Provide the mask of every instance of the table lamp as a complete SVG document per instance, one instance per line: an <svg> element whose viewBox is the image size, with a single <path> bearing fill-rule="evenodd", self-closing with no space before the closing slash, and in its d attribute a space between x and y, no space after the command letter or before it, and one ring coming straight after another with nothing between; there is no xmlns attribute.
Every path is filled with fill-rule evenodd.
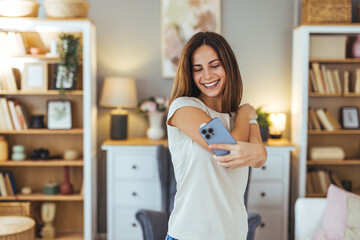
<svg viewBox="0 0 360 240"><path fill-rule="evenodd" d="M286 126L286 117L285 113L271 113L269 117L271 124L271 125L269 129L270 133L270 137L276 139L281 138L282 134L285 130Z"/></svg>
<svg viewBox="0 0 360 240"><path fill-rule="evenodd" d="M117 107L116 109L111 111L111 126L110 133L111 139L127 139L127 132L128 112L121 107L132 108L137 107L137 96L136 89L135 80L130 78L112 77L106 77L104 83L100 100L100 106L107 107Z"/></svg>

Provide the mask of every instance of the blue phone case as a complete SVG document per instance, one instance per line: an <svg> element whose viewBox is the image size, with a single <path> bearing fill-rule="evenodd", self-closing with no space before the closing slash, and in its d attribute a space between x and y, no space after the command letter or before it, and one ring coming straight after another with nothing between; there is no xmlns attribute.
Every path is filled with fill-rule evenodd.
<svg viewBox="0 0 360 240"><path fill-rule="evenodd" d="M205 140L209 145L212 144L220 143L227 144L235 144L237 143L232 136L228 130L224 125L219 118L214 118L209 122L205 124L201 125L200 130L199 129L200 134ZM225 150L217 149L213 149L214 153L218 156L221 156L229 154L229 151Z"/></svg>

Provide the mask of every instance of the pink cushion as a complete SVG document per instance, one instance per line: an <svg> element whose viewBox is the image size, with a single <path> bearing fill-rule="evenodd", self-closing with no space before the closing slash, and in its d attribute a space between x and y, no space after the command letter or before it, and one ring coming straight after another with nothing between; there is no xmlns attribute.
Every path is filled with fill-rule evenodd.
<svg viewBox="0 0 360 240"><path fill-rule="evenodd" d="M343 240L345 230L347 226L346 222L347 218L347 194L357 195L349 192L332 184L329 187L327 195L327 201L323 218L322 223L322 228L318 230L316 234L313 236L312 240Z"/></svg>

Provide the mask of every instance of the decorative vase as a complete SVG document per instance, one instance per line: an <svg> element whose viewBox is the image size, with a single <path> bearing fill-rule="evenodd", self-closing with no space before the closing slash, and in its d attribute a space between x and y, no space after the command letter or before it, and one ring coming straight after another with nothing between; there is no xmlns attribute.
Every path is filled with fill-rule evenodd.
<svg viewBox="0 0 360 240"><path fill-rule="evenodd" d="M20 161L25 160L26 157L25 152L25 147L22 145L14 145L12 148L12 154L11 159L15 161Z"/></svg>
<svg viewBox="0 0 360 240"><path fill-rule="evenodd" d="M148 113L149 123L149 128L148 128L146 133L148 138L155 140L161 139L165 136L165 132L163 128L163 122L165 114L164 112L154 111L156 112L150 112Z"/></svg>
<svg viewBox="0 0 360 240"><path fill-rule="evenodd" d="M360 58L360 35L357 35L356 41L355 41L353 45L352 52L354 58Z"/></svg>
<svg viewBox="0 0 360 240"><path fill-rule="evenodd" d="M269 128L267 127L260 127L260 131L261 137L263 142L266 142L268 140L269 134Z"/></svg>
<svg viewBox="0 0 360 240"><path fill-rule="evenodd" d="M69 168L70 167L66 166L64 168L64 182L61 184L60 189L60 193L63 194L72 194L73 192L73 187L71 183L70 184L69 172Z"/></svg>
<svg viewBox="0 0 360 240"><path fill-rule="evenodd" d="M4 136L0 136L0 161L7 161L8 159L8 145L7 141L6 141Z"/></svg>

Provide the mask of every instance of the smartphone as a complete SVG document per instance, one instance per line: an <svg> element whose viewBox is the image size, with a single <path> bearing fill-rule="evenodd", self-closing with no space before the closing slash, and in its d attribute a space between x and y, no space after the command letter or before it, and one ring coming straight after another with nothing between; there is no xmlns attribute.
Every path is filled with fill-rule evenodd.
<svg viewBox="0 0 360 240"><path fill-rule="evenodd" d="M210 121L201 125L199 130L200 134L205 140L209 145L212 144L222 143L223 144L235 144L237 143L223 123L222 123L220 119L215 117ZM218 156L221 156L229 154L229 151L225 150L217 149L213 149L214 153Z"/></svg>

